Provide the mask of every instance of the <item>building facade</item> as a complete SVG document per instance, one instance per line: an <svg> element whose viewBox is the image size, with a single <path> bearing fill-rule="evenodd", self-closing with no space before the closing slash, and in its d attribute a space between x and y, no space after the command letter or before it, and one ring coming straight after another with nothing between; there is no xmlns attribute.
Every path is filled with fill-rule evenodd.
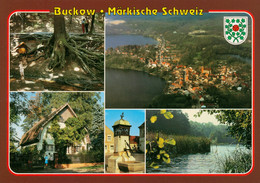
<svg viewBox="0 0 260 183"><path fill-rule="evenodd" d="M114 134L112 130L105 125L105 153L114 153Z"/></svg>
<svg viewBox="0 0 260 183"><path fill-rule="evenodd" d="M56 153L55 145L55 141L51 134L48 131L54 119L58 119L58 123L61 129L66 127L65 121L66 122L69 118L74 117L78 117L68 103L64 105L57 109L54 108L50 114L34 124L32 128L27 131L22 137L19 143L20 147L33 146L37 146L37 150L41 151L41 150L45 148L44 156L48 155L51 160L54 157L54 153ZM85 137L80 143L76 144L76 143L69 147L67 147L67 154L76 154L83 150L88 150L90 146L89 134L87 133Z"/></svg>

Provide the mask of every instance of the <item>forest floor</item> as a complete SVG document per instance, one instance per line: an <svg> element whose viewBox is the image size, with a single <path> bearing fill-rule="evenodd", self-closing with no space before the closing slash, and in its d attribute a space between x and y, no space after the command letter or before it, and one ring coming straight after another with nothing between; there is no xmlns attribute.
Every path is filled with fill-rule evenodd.
<svg viewBox="0 0 260 183"><path fill-rule="evenodd" d="M87 91L102 91L104 88L103 81L98 80L94 80L89 74L85 72L77 62L73 60L68 61L64 68L56 68L52 70L48 69L49 60L42 57L36 60L37 55L28 56L23 58L18 56L13 42L9 45L11 46L10 50L11 54L10 59L10 90L13 91ZM17 40L20 42L23 41L31 50L39 46L41 43L38 39L34 40ZM25 59L27 63L24 72L24 80L21 79L19 64L23 59ZM86 37L86 34L76 34L77 36ZM103 79L104 76L102 74L98 77ZM15 34L15 36L19 38L20 34ZM50 34L49 32L44 34ZM12 42L13 40L11 36Z"/></svg>

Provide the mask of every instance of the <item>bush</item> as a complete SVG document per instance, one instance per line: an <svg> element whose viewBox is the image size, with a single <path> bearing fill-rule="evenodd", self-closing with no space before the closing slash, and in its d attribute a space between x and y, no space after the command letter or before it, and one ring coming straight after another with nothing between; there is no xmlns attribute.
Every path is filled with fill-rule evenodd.
<svg viewBox="0 0 260 183"><path fill-rule="evenodd" d="M91 163L104 162L104 156L103 152L91 150L89 151L83 151L75 155L69 155L70 160L71 158L71 163Z"/></svg>
<svg viewBox="0 0 260 183"><path fill-rule="evenodd" d="M220 173L244 173L248 172L251 168L252 164L252 159L251 150L246 150L238 149L229 155L223 158L219 158L218 160L219 170L216 170Z"/></svg>

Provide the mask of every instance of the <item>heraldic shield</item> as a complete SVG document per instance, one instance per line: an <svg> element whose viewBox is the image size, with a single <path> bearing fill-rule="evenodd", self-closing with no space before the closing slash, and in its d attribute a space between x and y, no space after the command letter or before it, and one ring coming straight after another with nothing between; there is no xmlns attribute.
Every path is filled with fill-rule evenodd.
<svg viewBox="0 0 260 183"><path fill-rule="evenodd" d="M233 45L239 45L243 43L247 38L248 34L248 17L246 16L227 16L225 17L224 18L224 36L227 42Z"/></svg>

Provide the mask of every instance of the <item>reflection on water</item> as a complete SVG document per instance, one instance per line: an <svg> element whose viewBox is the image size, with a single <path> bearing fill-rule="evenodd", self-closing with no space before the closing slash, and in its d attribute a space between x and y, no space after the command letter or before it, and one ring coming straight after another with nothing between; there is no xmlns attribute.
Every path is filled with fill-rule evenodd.
<svg viewBox="0 0 260 183"><path fill-rule="evenodd" d="M149 75L147 73L130 70L106 69L106 107L111 108L142 108L146 107L151 103L153 98L158 95L162 94L165 86L165 81L157 77Z"/></svg>
<svg viewBox="0 0 260 183"><path fill-rule="evenodd" d="M147 170L148 173L216 173L217 168L218 170L218 165L217 160L223 158L228 155L235 151L237 147L236 145L225 145L217 146L213 145L215 146L211 146L211 151L210 153L200 154L195 154L185 155L174 158L174 159L170 164L166 164L162 165L159 169L155 169L149 168ZM240 146L238 148L245 149L244 147Z"/></svg>

